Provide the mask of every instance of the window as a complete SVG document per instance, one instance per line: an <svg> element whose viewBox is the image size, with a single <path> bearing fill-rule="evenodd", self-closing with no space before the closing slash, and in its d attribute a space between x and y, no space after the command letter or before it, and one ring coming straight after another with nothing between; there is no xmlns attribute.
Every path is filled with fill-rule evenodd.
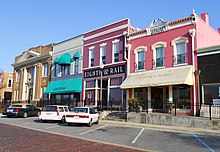
<svg viewBox="0 0 220 152"><path fill-rule="evenodd" d="M156 62L155 60L156 64L156 67L160 67L164 65L164 48L162 47L158 47L160 48L156 48Z"/></svg>
<svg viewBox="0 0 220 152"><path fill-rule="evenodd" d="M12 86L12 79L8 79L8 87L11 88Z"/></svg>
<svg viewBox="0 0 220 152"><path fill-rule="evenodd" d="M35 72L35 68L33 68L35 67L31 68L31 78L32 82L34 82Z"/></svg>
<svg viewBox="0 0 220 152"><path fill-rule="evenodd" d="M144 61L145 63L144 58L144 50L143 50L139 52L138 51L138 56L137 69L139 70L144 69Z"/></svg>
<svg viewBox="0 0 220 152"><path fill-rule="evenodd" d="M147 49L147 47L145 46L140 46L134 50L135 56L135 66L136 70L141 70L145 68L145 52Z"/></svg>
<svg viewBox="0 0 220 152"><path fill-rule="evenodd" d="M164 65L164 49L166 46L166 42L159 42L155 43L152 47L153 53L153 66L154 68L163 67Z"/></svg>
<svg viewBox="0 0 220 152"><path fill-rule="evenodd" d="M59 67L58 63L55 64L54 77L58 77L59 73Z"/></svg>
<svg viewBox="0 0 220 152"><path fill-rule="evenodd" d="M61 65L61 76L65 76L70 75L70 65Z"/></svg>
<svg viewBox="0 0 220 152"><path fill-rule="evenodd" d="M100 45L100 65L102 61L103 64L106 64L106 43L104 43Z"/></svg>
<svg viewBox="0 0 220 152"><path fill-rule="evenodd" d="M89 50L89 66L92 67L94 66L94 46L93 48Z"/></svg>
<svg viewBox="0 0 220 152"><path fill-rule="evenodd" d="M44 63L46 64L43 64L43 77L47 77L48 75L48 63Z"/></svg>
<svg viewBox="0 0 220 152"><path fill-rule="evenodd" d="M113 42L112 40L113 46L113 62L118 62L119 60L119 40L114 40Z"/></svg>
<svg viewBox="0 0 220 152"><path fill-rule="evenodd" d="M77 58L75 58L75 74L78 74L79 72L79 59Z"/></svg>
<svg viewBox="0 0 220 152"><path fill-rule="evenodd" d="M186 63L187 58L186 43L188 43L188 38L184 37L180 37L178 38L177 38L172 41L172 45L174 49L174 65L182 64Z"/></svg>

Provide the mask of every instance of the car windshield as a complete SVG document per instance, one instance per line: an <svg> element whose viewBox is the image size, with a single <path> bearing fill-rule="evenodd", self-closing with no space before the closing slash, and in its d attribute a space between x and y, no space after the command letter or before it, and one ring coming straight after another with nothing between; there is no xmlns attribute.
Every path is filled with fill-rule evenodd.
<svg viewBox="0 0 220 152"><path fill-rule="evenodd" d="M88 108L76 108L72 109L72 112L87 113L88 112Z"/></svg>
<svg viewBox="0 0 220 152"><path fill-rule="evenodd" d="M56 111L57 107L56 109L56 106L45 106L45 108L44 106L42 111Z"/></svg>
<svg viewBox="0 0 220 152"><path fill-rule="evenodd" d="M12 105L9 107L13 108L22 107L22 105Z"/></svg>

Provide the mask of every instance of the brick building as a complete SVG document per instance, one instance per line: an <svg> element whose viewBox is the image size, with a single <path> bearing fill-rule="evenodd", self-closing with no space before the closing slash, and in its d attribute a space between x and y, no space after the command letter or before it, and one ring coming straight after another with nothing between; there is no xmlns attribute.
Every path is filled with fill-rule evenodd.
<svg viewBox="0 0 220 152"><path fill-rule="evenodd" d="M8 102L12 100L12 94L13 78L13 73L11 72L0 72L0 102Z"/></svg>

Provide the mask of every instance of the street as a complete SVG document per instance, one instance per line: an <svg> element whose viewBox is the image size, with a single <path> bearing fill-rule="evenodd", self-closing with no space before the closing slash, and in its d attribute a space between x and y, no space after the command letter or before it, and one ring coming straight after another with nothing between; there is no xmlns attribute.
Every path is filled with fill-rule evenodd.
<svg viewBox="0 0 220 152"><path fill-rule="evenodd" d="M32 148L32 151L50 151L54 150L59 151L88 151L86 150L95 151L166 151L176 151L180 152L191 151L198 151L202 152L213 151L220 151L220 134L208 132L184 132L167 131L149 128L124 125L119 125L112 123L106 123L101 121L99 125L95 124L91 128L84 125L76 125L68 126L64 123L60 124L57 122L42 123L37 117L19 118L8 118L3 115L0 119L1 148L0 151L28 151Z"/></svg>

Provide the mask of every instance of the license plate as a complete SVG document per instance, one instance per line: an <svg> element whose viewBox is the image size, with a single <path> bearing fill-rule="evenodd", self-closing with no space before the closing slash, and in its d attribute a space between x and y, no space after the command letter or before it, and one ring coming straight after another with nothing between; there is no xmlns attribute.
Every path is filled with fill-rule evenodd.
<svg viewBox="0 0 220 152"><path fill-rule="evenodd" d="M7 112L13 112L13 109L7 109Z"/></svg>
<svg viewBox="0 0 220 152"><path fill-rule="evenodd" d="M47 115L51 115L51 113L47 113Z"/></svg>
<svg viewBox="0 0 220 152"><path fill-rule="evenodd" d="M74 118L78 119L80 117L78 116L74 116Z"/></svg>

